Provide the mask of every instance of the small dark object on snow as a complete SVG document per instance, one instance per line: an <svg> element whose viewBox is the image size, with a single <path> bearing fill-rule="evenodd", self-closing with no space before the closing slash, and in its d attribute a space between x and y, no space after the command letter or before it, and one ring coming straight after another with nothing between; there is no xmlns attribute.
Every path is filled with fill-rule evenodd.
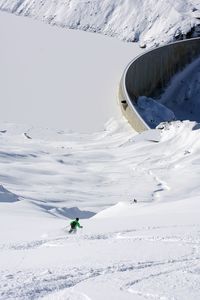
<svg viewBox="0 0 200 300"><path fill-rule="evenodd" d="M131 202L131 204L137 203L137 201L135 198L129 202Z"/></svg>
<svg viewBox="0 0 200 300"><path fill-rule="evenodd" d="M28 139L33 139L26 133L24 133L24 136Z"/></svg>

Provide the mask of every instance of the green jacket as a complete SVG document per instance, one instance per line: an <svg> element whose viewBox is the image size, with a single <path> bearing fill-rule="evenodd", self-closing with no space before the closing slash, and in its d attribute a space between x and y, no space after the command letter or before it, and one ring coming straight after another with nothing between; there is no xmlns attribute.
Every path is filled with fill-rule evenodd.
<svg viewBox="0 0 200 300"><path fill-rule="evenodd" d="M77 228L82 228L82 227L77 220L75 220L70 223L71 227L75 229L75 228L79 227Z"/></svg>

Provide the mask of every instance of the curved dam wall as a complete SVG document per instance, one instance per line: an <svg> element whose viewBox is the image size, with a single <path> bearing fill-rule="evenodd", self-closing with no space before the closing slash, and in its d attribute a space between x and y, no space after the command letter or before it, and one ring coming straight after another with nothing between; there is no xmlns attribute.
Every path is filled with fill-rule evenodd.
<svg viewBox="0 0 200 300"><path fill-rule="evenodd" d="M137 132L141 132L150 128L138 113L136 108L137 98L141 96L154 97L162 93L162 92L169 82L173 75L182 70L187 65L200 55L200 38L186 40L177 42L151 50L137 57L127 66L121 79L119 90L119 99L121 108L124 115L132 126Z"/></svg>

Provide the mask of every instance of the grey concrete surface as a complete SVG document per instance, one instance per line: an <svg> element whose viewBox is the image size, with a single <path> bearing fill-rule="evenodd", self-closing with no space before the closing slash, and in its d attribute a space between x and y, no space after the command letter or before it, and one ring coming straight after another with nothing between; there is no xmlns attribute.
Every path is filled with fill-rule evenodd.
<svg viewBox="0 0 200 300"><path fill-rule="evenodd" d="M169 82L173 75L182 69L200 55L200 38L196 38L192 39L177 42L151 50L139 56L132 61L130 63L125 70L120 82L119 91L119 100L122 111L124 115L135 130L139 132L149 129L149 127L138 113L135 105L139 96L155 97L162 93L162 92Z"/></svg>

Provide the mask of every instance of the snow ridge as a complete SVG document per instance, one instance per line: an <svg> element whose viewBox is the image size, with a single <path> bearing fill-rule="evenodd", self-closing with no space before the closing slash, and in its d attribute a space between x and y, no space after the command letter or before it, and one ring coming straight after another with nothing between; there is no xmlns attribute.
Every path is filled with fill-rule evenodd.
<svg viewBox="0 0 200 300"><path fill-rule="evenodd" d="M10 202L8 203L19 201L18 196L12 193L5 188L4 189L3 185L0 185L0 203L5 202Z"/></svg>
<svg viewBox="0 0 200 300"><path fill-rule="evenodd" d="M156 46L160 44L167 43L175 39L184 37L190 34L199 35L198 30L200 23L200 5L198 0L187 0L183 1L179 0L175 2L162 0L159 1L155 0L99 0L89 1L65 0L43 0L39 1L29 0L0 0L0 10L14 13L18 15L29 16L46 22L50 24L68 28L101 33L127 41L140 41L140 46ZM197 31L194 32L196 27Z"/></svg>

